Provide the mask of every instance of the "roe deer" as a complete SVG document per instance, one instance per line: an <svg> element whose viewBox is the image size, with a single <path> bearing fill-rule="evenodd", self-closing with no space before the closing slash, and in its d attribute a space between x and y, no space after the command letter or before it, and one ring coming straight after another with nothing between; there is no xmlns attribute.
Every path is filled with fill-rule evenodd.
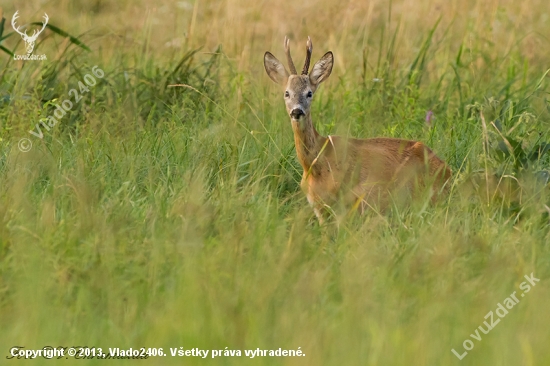
<svg viewBox="0 0 550 366"><path fill-rule="evenodd" d="M290 54L289 39L285 37L284 46L290 73L278 59L269 52L264 54L264 66L269 77L275 82L285 87L284 96L287 111L290 117L298 160L303 168L301 187L320 222L323 223L326 212L334 211L333 205L340 201L346 210L359 210L362 214L368 206L378 205L383 208L387 205L392 194L399 191L404 191L411 195L417 188L429 186L434 198L446 185L451 176L451 171L448 166L421 142L392 138L381 138L361 139L332 136L324 137L319 134L313 125L310 109L313 96L321 82L325 81L331 73L333 65L333 54L329 51L316 62L308 76L312 47L312 40L308 37L305 62L301 75L298 75Z"/></svg>

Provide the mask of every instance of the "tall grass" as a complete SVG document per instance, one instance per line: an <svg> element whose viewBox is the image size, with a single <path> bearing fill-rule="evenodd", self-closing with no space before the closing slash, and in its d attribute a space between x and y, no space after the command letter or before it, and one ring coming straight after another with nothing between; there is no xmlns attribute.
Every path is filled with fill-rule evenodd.
<svg viewBox="0 0 550 366"><path fill-rule="evenodd" d="M549 94L548 76L550 13L543 0L475 2L351 1L290 2L217 1L139 1L110 2L0 3L6 20L3 35L12 31L8 21L16 10L31 24L46 12L59 31L46 30L34 53L47 53L48 61L17 62L3 50L0 91L0 358L8 355L9 347L77 346L135 348L144 347L220 349L302 349L306 357L184 359L170 356L139 361L147 364L280 365L546 365L550 362L547 305L550 299ZM422 140L451 165L454 173L450 197L433 206L422 201L381 214L373 214L320 228L299 187L301 169L295 157L292 133L279 90L266 76L261 60L266 49L281 57L283 35L289 34L295 59L303 58L306 36L312 36L315 60L330 48L335 54L336 66L313 103L313 119L320 132L361 137L390 136ZM454 355L485 318L532 273L541 281L469 352L462 362ZM28 133L56 107L96 64L106 73L56 126L39 139ZM1 40L2 49L23 54L22 41L17 34ZM23 154L16 146L22 137L32 140L32 150ZM78 360L79 365L118 361ZM38 359L27 363L48 364L56 361Z"/></svg>

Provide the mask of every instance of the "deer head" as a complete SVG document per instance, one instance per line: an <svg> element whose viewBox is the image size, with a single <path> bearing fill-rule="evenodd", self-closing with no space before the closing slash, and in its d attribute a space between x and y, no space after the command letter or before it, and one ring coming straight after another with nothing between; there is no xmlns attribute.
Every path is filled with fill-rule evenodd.
<svg viewBox="0 0 550 366"><path fill-rule="evenodd" d="M308 73L312 50L312 43L309 36L306 47L306 57L303 69L300 76L298 75L290 54L289 39L285 37L284 44L287 60L290 70L290 74L282 64L274 55L267 51L264 56L264 66L269 77L275 82L285 87L284 98L287 111L292 121L297 122L310 115L310 109L313 96L320 83L327 79L331 73L333 65L333 54L329 51L318 61L314 65L309 76Z"/></svg>
<svg viewBox="0 0 550 366"><path fill-rule="evenodd" d="M44 17L44 21L42 27L38 32L38 30L34 30L32 35L30 36L26 34L26 31L24 32L19 31L19 27L16 26L16 20L18 17L18 11L12 16L12 26L17 33L21 35L23 40L25 44L27 54L30 55L33 51L37 37L40 35L45 28L47 24L49 19L47 14L45 13Z"/></svg>

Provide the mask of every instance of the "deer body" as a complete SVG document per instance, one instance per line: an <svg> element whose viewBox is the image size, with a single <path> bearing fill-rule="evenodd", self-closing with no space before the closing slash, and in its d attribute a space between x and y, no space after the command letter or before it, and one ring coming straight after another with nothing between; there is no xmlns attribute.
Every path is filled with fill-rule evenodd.
<svg viewBox="0 0 550 366"><path fill-rule="evenodd" d="M297 75L294 65L290 56L289 41L285 38L285 48L291 73L268 51L264 57L264 65L270 78L285 87L285 104L291 120L298 159L304 171L302 178L301 187L320 222L328 209L333 211L338 203L347 210L352 209L364 212L367 207L375 206L384 207L389 203L390 198L403 192L410 194L429 183L435 192L439 192L451 175L450 168L421 142L391 138L356 139L333 136L321 136L316 130L312 121L310 110L313 95L320 83L328 78L332 70L333 56L331 52L326 53L314 66L308 76L309 62L312 49L312 43L308 38L306 62L301 75Z"/></svg>

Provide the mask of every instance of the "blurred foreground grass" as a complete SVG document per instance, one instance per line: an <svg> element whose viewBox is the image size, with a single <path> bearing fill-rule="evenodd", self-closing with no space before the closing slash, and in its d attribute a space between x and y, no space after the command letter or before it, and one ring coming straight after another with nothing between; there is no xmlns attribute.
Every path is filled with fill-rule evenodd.
<svg viewBox="0 0 550 366"><path fill-rule="evenodd" d="M474 2L394 1L390 6L382 1L258 2L248 1L95 1L46 2L42 5L0 1L6 20L4 34L11 32L10 18L19 9L21 23L38 21L45 11L51 23L75 36L91 48L90 53L47 29L34 52L47 54L48 61L21 62L4 55L0 61L0 342L0 364L104 364L104 360L5 360L10 347L84 346L108 348L171 347L242 350L243 357L193 358L166 357L120 363L242 365L548 365L550 278L548 155L550 110L548 77L550 10L543 0ZM337 59L332 76L316 96L312 112L320 132L366 137L390 136L422 140L451 165L455 175L450 197L434 207L418 202L407 208L395 208L385 216L371 214L335 227L319 228L299 187L301 169L295 158L292 133L279 91L264 74L262 56L267 49L282 59L284 34L291 35L294 58L301 59L307 35L313 37L315 61L330 48ZM106 73L60 121L40 139L28 133L66 99L96 64ZM478 341L469 337L491 312L532 273L541 280L492 330ZM307 356L245 358L244 349L301 349ZM21 38L17 34L2 41L6 48L23 54ZM476 346L460 362L450 349L463 353L466 338ZM32 150L23 154L16 146L22 137L32 140Z"/></svg>

